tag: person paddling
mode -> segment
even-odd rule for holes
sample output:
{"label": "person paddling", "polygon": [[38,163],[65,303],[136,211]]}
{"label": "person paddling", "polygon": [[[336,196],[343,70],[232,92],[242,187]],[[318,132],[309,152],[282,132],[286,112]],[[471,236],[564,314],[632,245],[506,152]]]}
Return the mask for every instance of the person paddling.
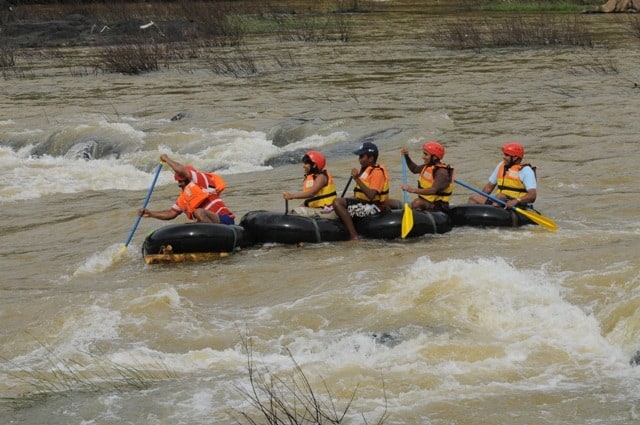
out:
{"label": "person paddling", "polygon": [[332,175],[326,168],[326,159],[324,155],[319,152],[314,150],[310,150],[303,156],[302,161],[304,173],[304,178],[301,192],[282,192],[284,200],[300,199],[304,199],[303,206],[294,208],[290,213],[307,216],[317,216],[321,214],[325,216],[331,215],[336,218],[332,211],[331,205],[337,196],[336,190]]}
{"label": "person paddling", "polygon": [[[525,152],[522,144],[515,142],[509,142],[502,146],[503,159],[495,168],[490,176],[487,184],[481,190],[485,193],[490,195],[497,186],[498,191],[495,197],[506,202],[503,208],[508,209],[521,206],[531,208],[537,197],[537,191],[536,168],[530,164],[522,162],[524,157]],[[498,206],[502,205],[493,202],[486,197],[479,194],[469,196],[468,202],[474,204],[484,204]]]}
{"label": "person paddling", "polygon": [[[401,154],[405,157],[408,169],[414,174],[419,174],[418,187],[413,187],[407,184],[401,185],[401,189],[419,196],[411,204],[412,209],[431,211],[440,211],[447,212],[449,209],[449,203],[453,192],[454,180],[454,169],[449,165],[442,162],[445,152],[444,148],[440,143],[433,141],[424,143],[422,150],[422,154],[423,164],[417,164],[413,162],[409,156],[409,152],[407,148],[401,149]],[[397,209],[402,207],[402,202],[394,199],[388,199],[387,204],[390,208]]]}
{"label": "person paddling", "polygon": [[191,220],[203,223],[218,223],[230,225],[235,224],[235,216],[219,196],[225,190],[226,184],[220,176],[214,173],[207,173],[200,171],[189,165],[185,166],[169,158],[167,154],[162,154],[160,160],[168,164],[174,170],[174,177],[182,191],[172,207],[166,210],[153,211],[146,208],[139,209],[138,214],[143,217],[149,217],[164,220],[172,220],[183,212]]}
{"label": "person paddling", "polygon": [[389,178],[386,168],[381,164],[377,164],[378,154],[378,149],[376,145],[370,142],[365,142],[353,153],[359,157],[360,169],[355,168],[351,169],[351,177],[355,184],[353,197],[345,198],[336,198],[333,202],[334,211],[347,229],[350,240],[358,240],[359,236],[355,228],[354,219],[375,215],[386,209],[385,203],[388,198],[389,190]]}

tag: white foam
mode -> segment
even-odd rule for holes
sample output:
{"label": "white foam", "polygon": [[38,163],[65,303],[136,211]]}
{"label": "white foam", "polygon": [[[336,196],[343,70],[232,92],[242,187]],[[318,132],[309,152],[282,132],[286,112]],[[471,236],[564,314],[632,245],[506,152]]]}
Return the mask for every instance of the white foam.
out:
{"label": "white foam", "polygon": [[[147,188],[152,178],[152,173],[146,173],[129,164],[114,160],[96,160],[90,161],[47,156],[23,158],[12,154],[12,161],[2,161],[11,164],[0,171],[0,202],[34,199],[42,196],[58,194],[80,193],[88,191],[117,189],[118,190],[141,190]],[[165,184],[170,182],[172,177],[168,174],[158,181]]]}
{"label": "white foam", "polygon": [[76,269],[73,274],[74,277],[85,276],[95,274],[99,274],[103,272],[125,256],[132,257],[132,255],[137,258],[138,255],[135,249],[133,249],[134,254],[131,253],[132,249],[125,249],[123,244],[113,244],[103,251],[94,253],[80,265]]}
{"label": "white foam", "polygon": [[[221,174],[237,174],[273,168],[262,164],[283,153],[306,148],[319,148],[347,140],[347,135],[340,131],[325,136],[314,135],[281,148],[274,145],[264,132],[227,129],[212,132],[202,129],[190,129],[185,132],[163,135],[171,143],[164,144],[160,143],[156,152],[146,134],[125,123],[113,123],[101,120],[90,125],[80,124],[65,128],[48,137],[48,143],[60,151],[58,155],[46,154],[39,156],[30,156],[35,145],[27,143],[17,150],[0,146],[0,202],[7,202],[33,199],[48,195],[78,193],[94,190],[142,190],[148,188],[154,169],[149,169],[148,162],[158,160],[161,153],[167,153],[178,161],[205,170],[215,170]],[[94,149],[101,149],[99,140],[110,140],[107,147],[117,153],[93,159]],[[162,173],[156,185],[161,186],[173,183],[171,173]],[[145,145],[153,150],[140,150]]]}

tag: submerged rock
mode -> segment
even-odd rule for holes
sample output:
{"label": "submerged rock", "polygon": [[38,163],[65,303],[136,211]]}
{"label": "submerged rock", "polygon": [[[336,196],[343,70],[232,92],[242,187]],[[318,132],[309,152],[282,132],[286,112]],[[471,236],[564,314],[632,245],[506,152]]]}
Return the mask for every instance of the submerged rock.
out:
{"label": "submerged rock", "polygon": [[171,118],[171,121],[177,121],[181,120],[187,116],[187,113],[185,112],[181,112],[175,115]]}
{"label": "submerged rock", "polygon": [[403,341],[391,333],[387,332],[382,332],[380,333],[376,333],[372,334],[372,338],[379,344],[388,346],[388,347],[392,348],[399,344],[399,343]]}

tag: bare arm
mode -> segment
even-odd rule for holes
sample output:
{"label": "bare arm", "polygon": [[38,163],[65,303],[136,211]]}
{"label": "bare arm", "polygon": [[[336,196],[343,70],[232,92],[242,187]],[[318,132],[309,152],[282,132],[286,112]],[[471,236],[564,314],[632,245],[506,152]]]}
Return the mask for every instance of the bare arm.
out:
{"label": "bare arm", "polygon": [[180,213],[172,209],[157,211],[152,211],[146,208],[142,208],[138,210],[138,215],[145,217],[149,217],[158,219],[163,220],[169,220],[173,219],[179,215]]}
{"label": "bare arm", "polygon": [[283,192],[283,198],[288,200],[295,199],[305,199],[310,198],[314,196],[326,185],[328,181],[327,177],[323,174],[319,174],[316,178],[312,187],[302,192],[292,193],[287,192]]}
{"label": "bare arm", "polygon": [[[351,175],[355,183],[359,188],[366,196],[370,201],[374,199],[379,192],[377,189],[372,188],[365,185],[360,178],[363,170],[359,170],[354,167],[351,172]],[[381,174],[383,172],[380,170]]]}
{"label": "bare arm", "polygon": [[489,194],[495,189],[496,185],[496,184],[489,182],[482,188],[482,192]]}
{"label": "bare arm", "polygon": [[[478,194],[473,194],[468,198],[468,202],[470,203],[477,204],[483,204],[487,201],[488,197]],[[490,194],[494,189],[497,185],[488,181],[482,189],[482,192],[486,194]]]}
{"label": "bare arm", "polygon": [[537,196],[537,189],[529,189],[525,195],[517,199],[512,199],[505,203],[505,207],[506,209],[515,207],[529,203],[533,203]]}
{"label": "bare arm", "polygon": [[181,176],[185,179],[189,179],[189,176],[185,169],[184,165],[181,164],[175,161],[170,158],[166,154],[162,154],[160,157],[161,161],[167,164],[172,168],[175,173]]}
{"label": "bare arm", "polygon": [[401,155],[405,157],[407,164],[408,169],[414,174],[418,174],[422,169],[422,165],[417,164],[412,161],[409,155],[409,152],[407,148],[402,148],[401,151]]}

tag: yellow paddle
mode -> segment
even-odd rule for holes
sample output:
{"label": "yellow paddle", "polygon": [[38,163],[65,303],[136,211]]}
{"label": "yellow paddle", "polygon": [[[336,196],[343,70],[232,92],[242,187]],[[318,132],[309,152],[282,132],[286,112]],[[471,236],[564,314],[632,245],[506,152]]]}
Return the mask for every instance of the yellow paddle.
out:
{"label": "yellow paddle", "polygon": [[[404,238],[407,236],[412,229],[414,224],[413,216],[413,212],[409,205],[408,200],[408,194],[406,190],[403,190],[404,196],[404,207],[401,226],[401,237]],[[402,164],[403,184],[407,185],[407,167],[406,160],[404,156],[402,156]]]}
{"label": "yellow paddle", "polygon": [[[158,178],[163,165],[162,161],[158,166],[152,182],[147,194],[146,198],[143,204],[142,208],[146,208],[150,199],[152,193]],[[142,217],[139,214],[135,223],[122,249],[123,253],[127,248],[132,239],[133,236],[139,224]]]}
{"label": "yellow paddle", "polygon": [[[526,217],[530,220],[547,229],[553,232],[557,232],[557,225],[554,220],[537,213],[537,212],[530,210],[523,209],[518,207],[514,207],[515,211],[520,214]],[[459,184],[464,187],[486,197],[492,201],[502,205],[506,205],[506,202],[498,198],[492,196],[463,182],[456,179],[455,183]]]}

